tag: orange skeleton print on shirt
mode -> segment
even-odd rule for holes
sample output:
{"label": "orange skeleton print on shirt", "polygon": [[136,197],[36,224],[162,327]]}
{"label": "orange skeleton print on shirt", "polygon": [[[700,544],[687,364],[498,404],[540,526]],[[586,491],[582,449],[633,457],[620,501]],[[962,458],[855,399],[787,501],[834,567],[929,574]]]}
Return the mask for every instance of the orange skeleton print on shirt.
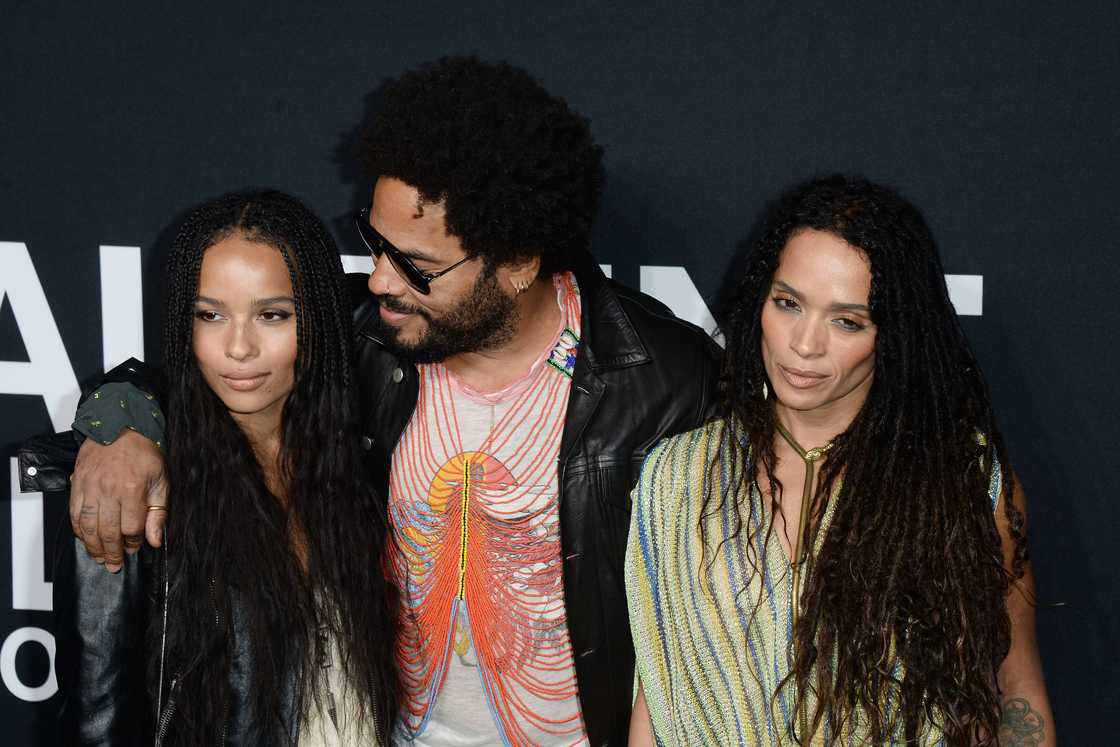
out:
{"label": "orange skeleton print on shirt", "polygon": [[[538,743],[569,744],[584,740],[564,604],[558,506],[557,463],[579,335],[579,297],[571,274],[555,277],[562,316],[556,344],[517,382],[497,393],[472,392],[439,363],[419,366],[420,391],[416,410],[394,453],[390,481],[390,517],[398,542],[389,566],[402,590],[402,632],[397,652],[406,694],[401,723],[408,735],[423,734],[451,667],[476,666],[481,687],[478,708],[490,712],[502,740],[510,744]],[[470,648],[478,664],[467,663],[465,654]]]}

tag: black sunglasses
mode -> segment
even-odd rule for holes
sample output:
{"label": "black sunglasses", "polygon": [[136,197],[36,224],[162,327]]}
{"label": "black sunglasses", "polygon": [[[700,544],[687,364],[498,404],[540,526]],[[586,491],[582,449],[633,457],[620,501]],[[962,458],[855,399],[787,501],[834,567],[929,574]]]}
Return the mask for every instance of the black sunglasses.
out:
{"label": "black sunglasses", "polygon": [[430,285],[433,280],[444,275],[473,257],[467,256],[439,272],[423,272],[400,250],[373,228],[369,221],[369,207],[356,212],[354,220],[359,234],[376,262],[383,255],[387,256],[399,275],[415,290],[424,295],[430,294]]}

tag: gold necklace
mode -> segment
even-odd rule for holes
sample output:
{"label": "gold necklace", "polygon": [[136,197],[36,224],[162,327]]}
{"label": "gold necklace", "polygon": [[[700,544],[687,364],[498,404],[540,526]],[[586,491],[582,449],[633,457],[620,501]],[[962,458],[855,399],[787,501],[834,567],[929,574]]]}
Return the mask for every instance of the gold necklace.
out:
{"label": "gold necklace", "polygon": [[[834,445],[834,441],[830,441],[822,446],[806,450],[799,444],[775,415],[775,424],[778,431],[786,441],[805,462],[806,473],[799,514],[799,523],[794,542],[791,561],[793,566],[791,607],[792,629],[796,635],[800,601],[800,572],[804,555],[806,551],[801,542],[806,528],[812,494],[812,487],[815,463],[823,457]],[[813,735],[807,735],[807,721],[803,700],[799,709],[799,718],[803,739]]]}
{"label": "gold necklace", "polygon": [[800,570],[806,550],[803,546],[802,541],[811,502],[815,464],[833,447],[834,442],[830,441],[824,445],[805,450],[775,416],[775,424],[778,431],[786,441],[803,460],[806,468],[805,480],[800,507],[798,529],[795,536],[791,562],[793,566],[793,623],[796,628],[799,603],[799,582]]}

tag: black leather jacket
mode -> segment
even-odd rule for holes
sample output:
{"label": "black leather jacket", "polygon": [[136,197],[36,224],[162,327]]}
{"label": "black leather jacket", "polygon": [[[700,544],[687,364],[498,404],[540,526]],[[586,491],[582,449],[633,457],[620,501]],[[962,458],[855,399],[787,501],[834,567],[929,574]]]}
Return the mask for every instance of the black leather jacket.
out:
{"label": "black leather jacket", "polygon": [[[566,611],[583,719],[591,745],[626,745],[633,694],[634,660],[624,587],[623,564],[630,519],[630,494],[647,451],[662,438],[698,427],[713,414],[720,348],[702,330],[675,317],[664,305],[652,298],[608,280],[589,255],[585,255],[575,269],[582,305],[581,340],[561,443],[559,468],[561,540]],[[392,452],[415,407],[419,385],[416,367],[386,350],[375,334],[376,303],[368,297],[356,312],[357,366],[366,431],[363,444],[378,463],[382,494],[388,495],[388,467]]]}
{"label": "black leather jacket", "polygon": [[[559,467],[561,536],[567,621],[574,657],[582,716],[591,745],[625,745],[627,740],[634,681],[634,659],[624,587],[623,564],[630,519],[630,494],[647,451],[662,438],[696,428],[714,414],[719,348],[702,330],[675,317],[664,305],[650,297],[608,280],[589,255],[583,256],[575,269],[582,305],[581,340],[561,442]],[[418,375],[414,365],[390,352],[377,337],[374,323],[378,307],[365,288],[366,276],[351,276],[355,298],[356,363],[364,429],[363,445],[374,462],[382,495],[388,495],[388,469],[393,449],[414,411],[418,394]],[[24,452],[25,464],[37,464],[40,481],[62,484],[69,469],[56,469],[49,454]],[[117,370],[113,378],[128,380],[129,372]]]}
{"label": "black leather jacket", "polygon": [[[65,744],[106,747],[161,744],[176,722],[180,663],[165,656],[163,642],[168,622],[165,608],[167,581],[165,558],[175,544],[170,536],[160,550],[144,546],[137,554],[126,556],[121,572],[112,575],[91,559],[65,522],[59,529],[53,577],[54,632],[57,648],[55,668],[61,694],[60,729]],[[295,705],[297,675],[293,672],[275,685],[281,693],[291,731],[288,735],[265,734],[250,713],[248,683],[252,681],[252,654],[237,598],[231,599],[229,699],[225,722],[213,725],[217,744],[248,745],[297,743],[299,726]],[[21,489],[63,494],[56,499],[65,500],[78,442],[72,431],[33,439],[20,448]],[[143,385],[140,366],[132,362],[115,369],[109,378]],[[225,628],[216,607],[199,611],[199,619]]]}

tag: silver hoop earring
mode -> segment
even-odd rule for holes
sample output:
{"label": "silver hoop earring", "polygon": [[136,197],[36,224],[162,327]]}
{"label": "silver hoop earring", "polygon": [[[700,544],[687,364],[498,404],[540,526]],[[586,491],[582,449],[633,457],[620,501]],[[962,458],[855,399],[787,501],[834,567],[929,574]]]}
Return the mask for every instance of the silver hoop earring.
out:
{"label": "silver hoop earring", "polygon": [[767,382],[764,380],[762,384],[762,398],[764,401],[768,399],[769,393]]}

